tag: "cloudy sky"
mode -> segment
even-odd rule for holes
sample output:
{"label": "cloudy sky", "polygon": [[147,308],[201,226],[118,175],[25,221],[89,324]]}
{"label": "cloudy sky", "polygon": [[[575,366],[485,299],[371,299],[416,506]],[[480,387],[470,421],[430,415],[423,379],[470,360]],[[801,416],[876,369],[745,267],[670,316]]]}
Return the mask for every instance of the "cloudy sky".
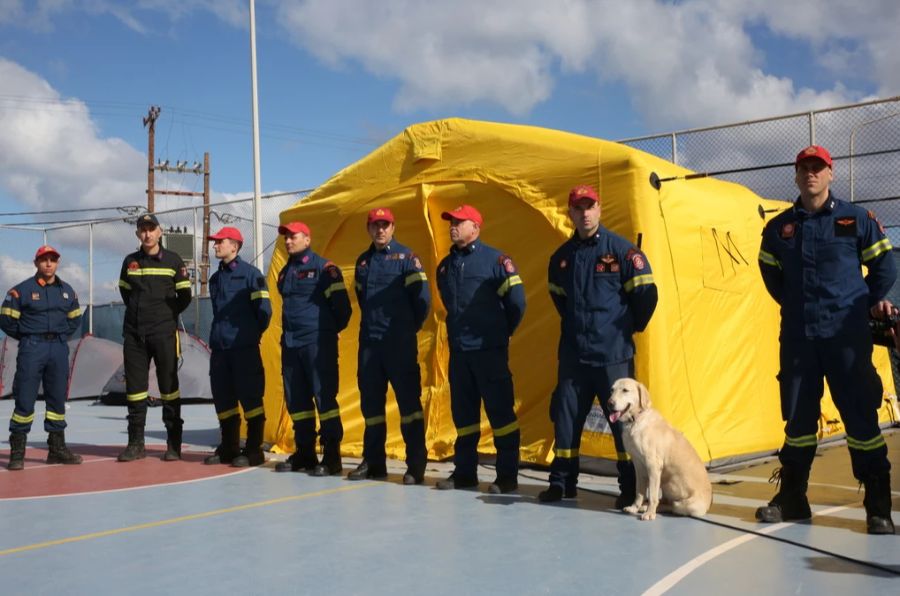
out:
{"label": "cloudy sky", "polygon": [[[256,0],[263,193],[314,187],[413,123],[452,116],[530,124],[614,139],[811,110],[900,94],[900,4],[894,0],[746,0],[740,3],[727,0],[460,0],[442,3],[413,0]],[[194,162],[210,151],[214,197],[245,196],[252,188],[248,0],[0,0],[0,224],[79,218],[78,214],[51,214],[56,210],[145,204],[146,134],[141,121],[150,105],[162,106],[156,136],[157,157]],[[23,277],[41,234],[0,228],[0,285],[6,287]],[[49,234],[70,258],[61,271],[77,285],[86,286],[86,232],[80,229]],[[95,246],[113,253],[97,264],[114,267],[135,243],[127,227],[109,226],[96,232]],[[165,187],[200,190],[195,176],[158,180]],[[190,199],[161,199],[158,209],[189,205]],[[113,282],[105,272],[96,283],[109,291]],[[89,214],[116,216],[113,210]]]}

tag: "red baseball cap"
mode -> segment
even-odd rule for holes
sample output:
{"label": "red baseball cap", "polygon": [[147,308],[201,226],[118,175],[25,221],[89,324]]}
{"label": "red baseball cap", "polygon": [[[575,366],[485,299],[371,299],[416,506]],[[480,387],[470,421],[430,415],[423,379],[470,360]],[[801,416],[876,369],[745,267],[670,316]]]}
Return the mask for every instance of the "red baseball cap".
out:
{"label": "red baseball cap", "polygon": [[832,167],[832,159],[828,151],[823,147],[816,145],[810,145],[798,153],[795,162],[795,166],[804,160],[814,158],[819,159],[825,163],[828,167]]}
{"label": "red baseball cap", "polygon": [[578,185],[571,190],[569,194],[568,201],[569,206],[575,205],[579,200],[588,199],[594,202],[599,202],[600,200],[597,191],[591,185]]}
{"label": "red baseball cap", "polygon": [[367,219],[367,224],[378,221],[385,221],[390,223],[394,223],[394,216],[389,208],[376,208],[369,211]]}
{"label": "red baseball cap", "polygon": [[243,244],[244,241],[241,233],[236,227],[225,226],[216,233],[208,237],[208,240],[212,241],[226,239],[230,239]]}
{"label": "red baseball cap", "polygon": [[47,245],[43,245],[37,249],[35,255],[34,260],[37,260],[45,255],[52,254],[59,258],[60,256],[59,252],[51,246]]}
{"label": "red baseball cap", "polygon": [[301,232],[311,237],[310,229],[305,223],[298,221],[294,221],[279,226],[278,231],[279,235],[292,235]]}
{"label": "red baseball cap", "polygon": [[479,211],[472,206],[463,204],[450,211],[442,212],[441,218],[448,221],[453,219],[464,220],[470,220],[481,226],[483,223],[483,218]]}

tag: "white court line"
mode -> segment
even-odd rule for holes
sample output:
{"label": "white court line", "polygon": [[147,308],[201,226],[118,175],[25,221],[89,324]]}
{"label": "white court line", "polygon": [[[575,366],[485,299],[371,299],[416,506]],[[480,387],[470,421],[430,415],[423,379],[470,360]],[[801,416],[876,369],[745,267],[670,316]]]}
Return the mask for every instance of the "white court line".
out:
{"label": "white court line", "polygon": [[62,497],[103,494],[129,491],[147,489],[159,487],[180,485],[228,477],[252,471],[260,467],[249,467],[245,469],[239,469],[233,472],[188,480],[172,482],[150,484],[138,486],[115,489],[66,493],[50,495],[44,495],[25,497],[20,497],[0,498],[0,502],[46,499]]}
{"label": "white court line", "polygon": [[[747,534],[733,539],[705,552],[686,563],[661,579],[647,590],[643,592],[643,596],[658,596],[666,592],[691,573],[706,563],[723,554],[759,536],[755,534]],[[758,534],[769,534],[795,524],[787,522],[773,524],[757,531]],[[831,514],[843,510],[851,508],[850,506],[838,506],[816,512],[813,517]]]}

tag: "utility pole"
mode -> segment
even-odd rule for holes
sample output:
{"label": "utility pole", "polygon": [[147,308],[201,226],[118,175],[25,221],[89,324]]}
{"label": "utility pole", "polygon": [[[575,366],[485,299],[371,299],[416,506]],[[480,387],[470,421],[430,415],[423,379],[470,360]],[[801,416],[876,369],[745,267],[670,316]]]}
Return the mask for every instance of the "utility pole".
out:
{"label": "utility pole", "polygon": [[147,195],[147,210],[152,213],[154,210],[154,199],[155,197],[154,184],[155,122],[159,116],[161,109],[157,106],[151,106],[148,111],[148,115],[143,118],[143,123],[144,127],[148,127],[148,172]]}
{"label": "utility pole", "polygon": [[204,186],[203,195],[203,237],[201,241],[201,265],[200,269],[201,277],[200,281],[201,285],[201,296],[206,296],[208,292],[207,286],[208,282],[209,258],[209,245],[208,238],[210,234],[210,191],[209,180],[210,176],[209,161],[209,152],[204,152],[203,175],[204,177],[203,182]]}

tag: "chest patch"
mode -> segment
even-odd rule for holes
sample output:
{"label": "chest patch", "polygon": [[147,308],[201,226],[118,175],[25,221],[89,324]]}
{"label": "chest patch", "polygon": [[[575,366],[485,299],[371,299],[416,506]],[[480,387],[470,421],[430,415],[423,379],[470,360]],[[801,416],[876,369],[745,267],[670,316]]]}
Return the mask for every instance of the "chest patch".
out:
{"label": "chest patch", "polygon": [[312,269],[307,270],[296,270],[296,279],[316,279],[316,270]]}
{"label": "chest patch", "polygon": [[796,226],[793,222],[789,222],[782,225],[778,235],[783,239],[789,239],[794,237],[796,233]]}
{"label": "chest patch", "polygon": [[616,256],[612,254],[605,254],[598,257],[595,266],[595,272],[599,273],[612,272],[620,272],[620,265]]}
{"label": "chest patch", "polygon": [[837,218],[834,222],[834,233],[836,237],[855,237],[857,233],[857,221],[855,217],[846,217],[844,218]]}
{"label": "chest patch", "polygon": [[139,269],[140,267],[139,263],[135,261],[133,261],[128,264],[128,267],[127,267],[129,271],[134,271]]}
{"label": "chest patch", "polygon": [[40,299],[40,293],[36,292],[33,292],[31,295],[31,300],[34,301],[39,301]]}

